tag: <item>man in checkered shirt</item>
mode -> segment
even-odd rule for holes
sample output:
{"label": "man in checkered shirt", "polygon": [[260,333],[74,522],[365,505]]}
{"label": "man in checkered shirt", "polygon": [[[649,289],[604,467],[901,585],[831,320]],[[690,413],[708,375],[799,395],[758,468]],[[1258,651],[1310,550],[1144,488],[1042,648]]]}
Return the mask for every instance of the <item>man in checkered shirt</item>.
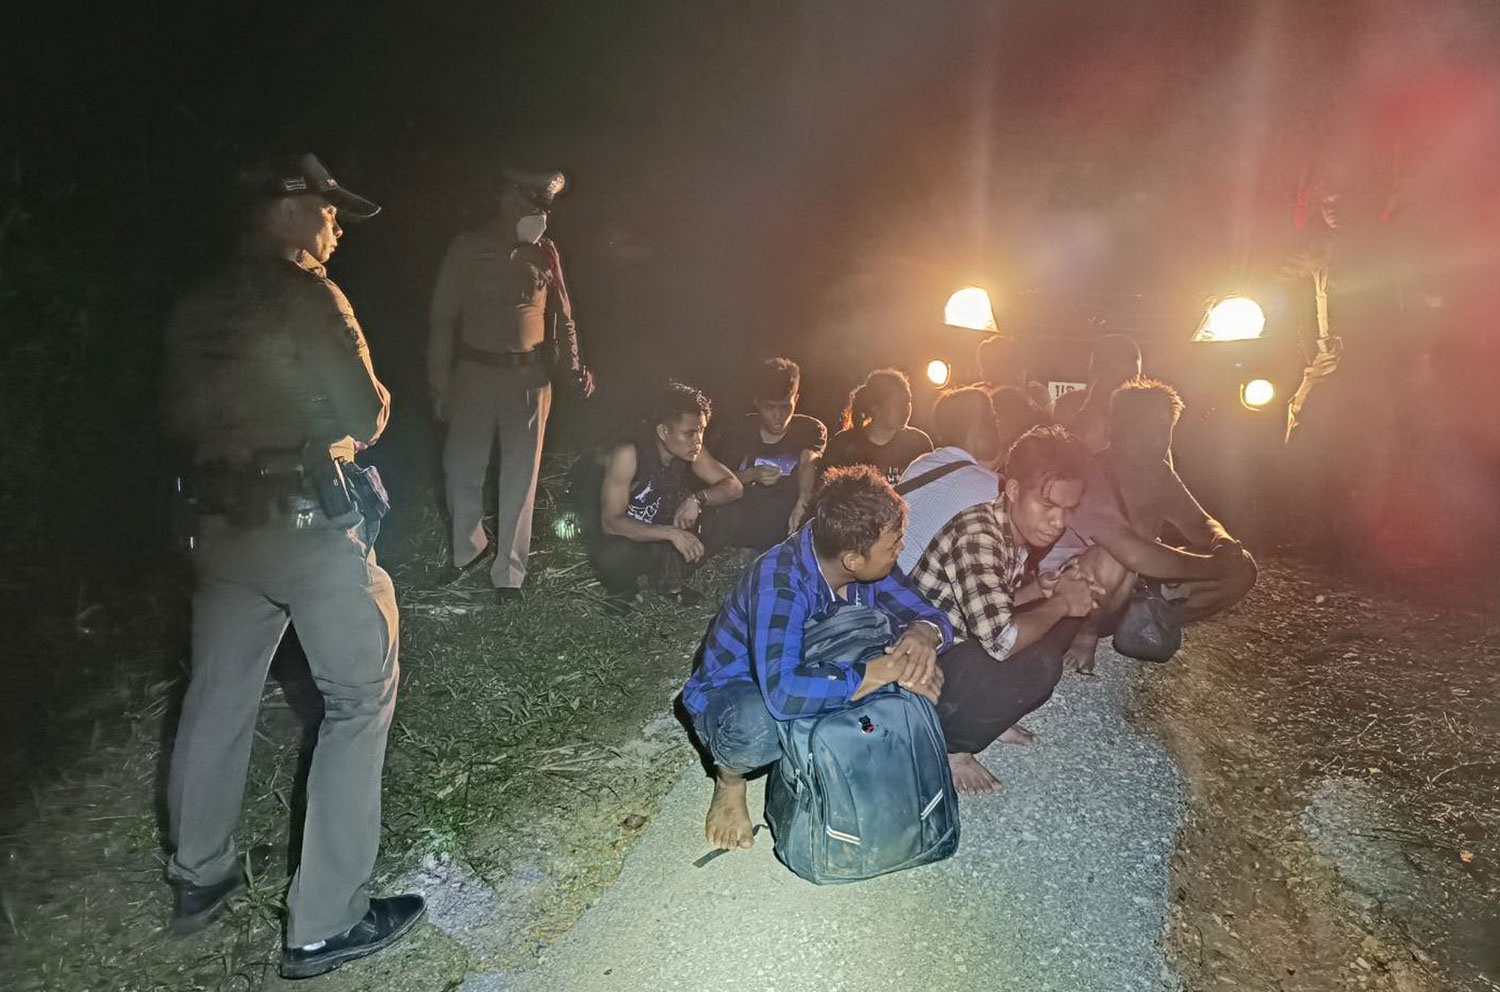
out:
{"label": "man in checkered shirt", "polygon": [[1022,436],[1011,448],[1006,465],[1006,480],[998,498],[957,513],[931,540],[909,576],[914,587],[928,601],[945,612],[961,642],[938,658],[945,682],[938,709],[946,736],[956,788],[970,795],[998,790],[999,782],[974,756],[1009,730],[1008,741],[1028,744],[1033,736],[1016,725],[1018,720],[1047,701],[1062,675],[1062,659],[1084,616],[1094,609],[1104,589],[1095,581],[1087,555],[1066,571],[1026,577],[1028,548],[1045,549],[1059,538],[1082,499],[1089,452],[1082,442],[1058,427],[1037,427]]}

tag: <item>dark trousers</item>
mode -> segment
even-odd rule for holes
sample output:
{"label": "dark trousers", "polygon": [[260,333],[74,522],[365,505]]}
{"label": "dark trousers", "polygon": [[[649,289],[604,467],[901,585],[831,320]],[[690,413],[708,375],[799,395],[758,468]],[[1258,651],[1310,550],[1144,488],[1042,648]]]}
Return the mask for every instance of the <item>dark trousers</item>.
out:
{"label": "dark trousers", "polygon": [[669,542],[639,542],[612,535],[603,535],[597,541],[592,551],[593,562],[601,583],[610,595],[634,595],[637,590],[639,576],[646,575],[653,586],[670,585],[672,572],[684,562]]}
{"label": "dark trousers", "polygon": [[990,745],[999,735],[1049,699],[1063,672],[1062,658],[1083,621],[1072,618],[1058,622],[1038,641],[1002,661],[994,659],[975,641],[964,641],[938,657],[945,680],[937,709],[950,753],[978,753]]}
{"label": "dark trousers", "polygon": [[789,518],[799,496],[795,477],[787,477],[774,486],[747,485],[744,495],[737,505],[740,507],[738,525],[731,541],[733,546],[765,551],[787,538]]}
{"label": "dark trousers", "polygon": [[[654,589],[669,591],[679,588],[689,567],[669,541],[640,542],[613,535],[600,535],[591,547],[591,557],[601,583],[609,595],[632,596],[637,592],[639,578],[644,575]],[[701,563],[723,548],[733,534],[738,522],[738,505],[732,503],[724,506],[705,509],[700,516],[699,535],[705,549]]]}

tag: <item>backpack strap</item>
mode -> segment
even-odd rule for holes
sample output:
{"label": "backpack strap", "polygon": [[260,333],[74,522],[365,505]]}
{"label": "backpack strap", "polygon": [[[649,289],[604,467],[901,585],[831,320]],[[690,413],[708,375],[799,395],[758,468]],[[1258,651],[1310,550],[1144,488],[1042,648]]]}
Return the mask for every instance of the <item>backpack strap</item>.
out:
{"label": "backpack strap", "polygon": [[964,460],[947,464],[923,473],[911,479],[903,481],[895,487],[895,492],[899,495],[904,496],[964,467],[976,465],[972,460]]}

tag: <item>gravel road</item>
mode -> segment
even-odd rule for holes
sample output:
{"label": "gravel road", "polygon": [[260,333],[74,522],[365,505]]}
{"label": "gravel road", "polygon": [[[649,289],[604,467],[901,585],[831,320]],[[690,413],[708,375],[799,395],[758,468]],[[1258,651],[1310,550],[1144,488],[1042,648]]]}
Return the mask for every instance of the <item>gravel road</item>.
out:
{"label": "gravel road", "polygon": [[[718,857],[699,869],[692,863],[707,851],[700,824],[712,786],[695,763],[686,769],[628,856],[620,878],[531,972],[471,976],[461,992],[540,992],[756,990],[795,992],[914,988],[973,991],[1023,989],[1033,992],[1124,992],[1178,989],[1161,947],[1167,896],[1166,864],[1182,809],[1182,778],[1158,742],[1133,729],[1123,714],[1139,666],[1102,649],[1099,678],[1066,677],[1053,701],[1028,722],[1044,739],[1032,749],[996,745],[984,756],[1006,785],[998,796],[962,799],[962,844],[947,862],[854,885],[817,887],[798,879],[774,860],[769,833],[763,830],[753,851]],[[763,778],[752,784],[752,811],[762,802]]]}

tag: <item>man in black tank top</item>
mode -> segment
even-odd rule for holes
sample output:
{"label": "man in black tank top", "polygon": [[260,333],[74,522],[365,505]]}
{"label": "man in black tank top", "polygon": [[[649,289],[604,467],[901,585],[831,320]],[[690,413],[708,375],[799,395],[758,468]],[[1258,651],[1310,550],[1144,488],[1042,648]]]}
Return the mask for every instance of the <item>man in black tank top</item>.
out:
{"label": "man in black tank top", "polygon": [[712,407],[707,397],[688,385],[672,382],[659,395],[639,436],[616,445],[606,457],[601,494],[600,535],[591,554],[601,581],[611,597],[627,601],[637,594],[639,578],[645,574],[657,590],[692,606],[702,595],[681,585],[686,566],[704,560],[722,545],[733,527],[732,515],[722,509],[739,501],[744,489],[737,476],[704,449],[703,439]]}

